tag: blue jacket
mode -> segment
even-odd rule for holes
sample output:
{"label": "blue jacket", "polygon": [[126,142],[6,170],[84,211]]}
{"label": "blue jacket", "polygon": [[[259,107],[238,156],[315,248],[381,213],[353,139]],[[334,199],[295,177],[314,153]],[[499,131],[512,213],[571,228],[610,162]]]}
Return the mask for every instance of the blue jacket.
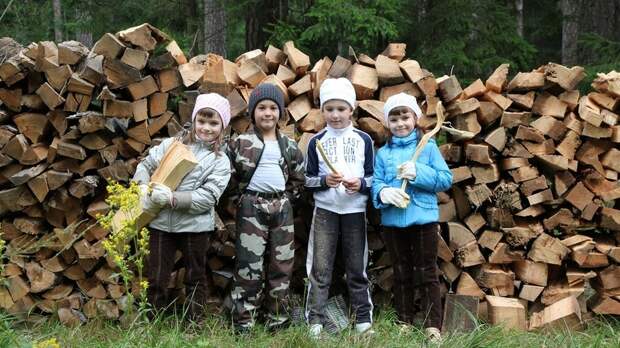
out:
{"label": "blue jacket", "polygon": [[397,178],[397,166],[411,159],[418,143],[417,132],[413,131],[408,137],[394,137],[377,152],[372,187],[372,200],[375,207],[381,210],[381,217],[382,225],[394,227],[406,227],[412,225],[419,225],[438,221],[439,212],[436,193],[450,189],[452,182],[452,174],[441,154],[434,139],[430,140],[422,151],[416,163],[416,179],[408,181],[407,192],[412,200],[405,210],[392,205],[384,204],[380,199],[380,191],[386,187],[401,187],[402,181]]}

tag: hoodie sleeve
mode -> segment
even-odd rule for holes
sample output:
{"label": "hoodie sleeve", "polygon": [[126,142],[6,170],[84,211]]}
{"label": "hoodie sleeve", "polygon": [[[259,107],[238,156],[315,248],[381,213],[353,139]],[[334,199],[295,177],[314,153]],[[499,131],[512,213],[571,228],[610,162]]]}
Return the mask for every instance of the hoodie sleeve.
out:
{"label": "hoodie sleeve", "polygon": [[317,137],[315,135],[310,141],[308,145],[306,157],[305,174],[305,187],[310,191],[320,191],[329,189],[326,182],[326,175],[319,176],[319,164],[317,151],[316,146]]}
{"label": "hoodie sleeve", "polygon": [[430,164],[424,164],[416,161],[416,178],[410,182],[411,185],[419,189],[434,193],[444,191],[450,188],[452,184],[452,174],[441,154],[435,142],[428,142],[427,146],[430,152]]}
{"label": "hoodie sleeve", "polygon": [[374,174],[372,184],[371,196],[374,207],[377,209],[387,208],[389,206],[381,202],[380,195],[380,191],[384,188],[389,186],[385,181],[385,166],[383,156],[384,158],[384,151],[379,150],[375,159]]}
{"label": "hoodie sleeve", "polygon": [[364,165],[364,176],[361,180],[361,184],[360,193],[366,194],[370,194],[373,180],[374,168],[374,148],[372,138],[366,134],[363,138],[365,145],[364,156],[365,160]]}

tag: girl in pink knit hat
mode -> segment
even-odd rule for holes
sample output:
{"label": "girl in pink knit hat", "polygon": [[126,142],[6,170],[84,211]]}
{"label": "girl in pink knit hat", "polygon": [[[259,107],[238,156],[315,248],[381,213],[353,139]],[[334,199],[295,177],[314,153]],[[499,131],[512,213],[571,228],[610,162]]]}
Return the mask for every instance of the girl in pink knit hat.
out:
{"label": "girl in pink knit hat", "polygon": [[[227,185],[230,178],[231,169],[229,160],[223,151],[219,151],[222,141],[222,135],[230,120],[230,105],[226,98],[214,93],[198,95],[192,115],[192,124],[189,130],[182,135],[164,140],[158,145],[150,149],[148,155],[137,167],[133,180],[139,183],[143,194],[142,201],[143,209],[157,215],[148,226],[151,233],[149,243],[150,252],[148,266],[149,287],[147,292],[149,301],[156,310],[167,308],[175,299],[169,297],[167,289],[175,261],[176,249],[182,250],[186,269],[186,301],[190,318],[200,318],[203,314],[207,296],[206,281],[206,250],[208,234],[214,230],[214,208]],[[167,150],[175,140],[180,140],[192,151],[198,161],[194,169],[185,176],[175,191],[162,184],[157,184],[148,189],[151,175],[159,165]]]}

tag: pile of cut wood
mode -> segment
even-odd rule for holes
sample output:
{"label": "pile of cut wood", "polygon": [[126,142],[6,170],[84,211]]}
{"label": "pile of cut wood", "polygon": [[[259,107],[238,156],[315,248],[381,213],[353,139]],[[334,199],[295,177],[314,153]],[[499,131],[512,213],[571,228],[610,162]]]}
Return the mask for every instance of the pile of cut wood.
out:
{"label": "pile of cut wood", "polygon": [[[0,203],[2,238],[8,242],[0,294],[0,306],[12,313],[57,313],[67,324],[100,315],[110,318],[119,318],[126,306],[123,289],[112,262],[105,257],[101,242],[108,232],[94,224],[96,214],[105,212],[105,178],[128,182],[142,154],[160,138],[176,134],[190,118],[195,97],[201,92],[216,92],[228,97],[232,107],[231,137],[246,130],[252,124],[246,112],[249,93],[260,82],[274,83],[285,95],[288,113],[280,122],[281,131],[297,139],[304,152],[311,136],[326,125],[317,106],[320,83],[327,77],[348,77],[355,87],[359,104],[354,124],[370,134],[379,147],[388,137],[382,114],[383,102],[390,96],[403,91],[418,97],[425,115],[418,123],[425,128],[433,127],[439,100],[447,109],[447,122],[439,138],[448,140],[439,147],[455,175],[453,189],[438,195],[443,232],[439,251],[445,289],[476,298],[480,314],[491,322],[522,328],[550,327],[564,321],[580,326],[587,312],[620,314],[620,210],[616,209],[620,163],[618,114],[620,101],[620,73],[601,74],[592,85],[593,90],[583,96],[576,88],[585,75],[580,67],[569,68],[552,63],[510,78],[507,64],[501,66],[484,82],[478,79],[463,89],[455,76],[436,77],[413,60],[405,58],[405,44],[391,44],[375,58],[351,51],[348,57],[324,58],[312,65],[309,57],[288,41],[283,47],[247,52],[232,62],[214,54],[200,55],[188,60],[172,39],[148,23],[102,37],[90,50],[76,42],[38,42],[24,48],[9,39],[0,39]],[[218,226],[207,251],[212,299],[219,302],[230,287],[234,262],[234,197],[224,197],[220,203]],[[389,299],[392,277],[389,257],[381,241],[378,212],[369,210],[369,241],[374,297],[379,303]],[[305,195],[296,206],[296,263],[293,289],[303,295],[305,251],[312,210],[310,198]],[[184,271],[181,254],[170,287],[182,292]]]}

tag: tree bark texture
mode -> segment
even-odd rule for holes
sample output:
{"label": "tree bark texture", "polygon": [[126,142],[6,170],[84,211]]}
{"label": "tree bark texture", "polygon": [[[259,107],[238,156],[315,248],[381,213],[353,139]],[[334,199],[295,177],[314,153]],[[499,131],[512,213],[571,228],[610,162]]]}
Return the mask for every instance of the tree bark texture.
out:
{"label": "tree bark texture", "polygon": [[226,56],[226,37],[227,27],[226,12],[222,2],[222,0],[204,0],[204,49],[206,53],[215,53],[222,56]]}
{"label": "tree bark texture", "polygon": [[579,25],[578,14],[581,1],[575,0],[561,0],[561,6],[563,19],[562,24],[562,64],[567,65],[573,65],[577,63],[577,43],[579,31]]}
{"label": "tree bark texture", "polygon": [[53,12],[54,25],[54,29],[55,41],[57,42],[61,42],[63,41],[62,22],[62,13],[61,0],[52,0]]}

